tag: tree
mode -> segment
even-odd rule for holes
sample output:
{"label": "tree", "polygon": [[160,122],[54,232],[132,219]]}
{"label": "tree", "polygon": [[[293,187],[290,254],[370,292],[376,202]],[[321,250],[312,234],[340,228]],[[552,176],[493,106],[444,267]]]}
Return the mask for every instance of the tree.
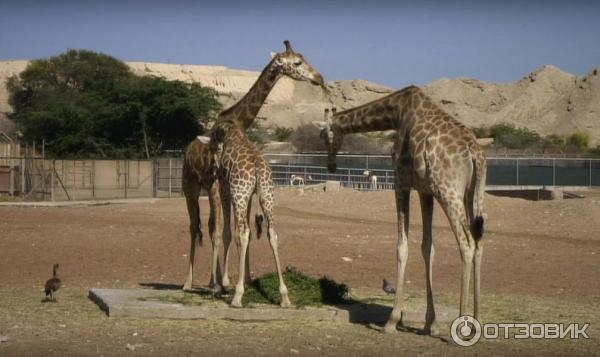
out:
{"label": "tree", "polygon": [[215,90],[198,85],[152,77],[141,77],[133,75],[125,63],[106,55],[84,50],[71,50],[52,58],[32,61],[22,73],[9,79],[7,86],[9,93],[9,101],[14,111],[10,116],[28,141],[44,139],[47,144],[46,151],[50,156],[63,157],[106,157],[121,158],[150,157],[160,154],[166,149],[182,149],[213,118],[220,108]]}

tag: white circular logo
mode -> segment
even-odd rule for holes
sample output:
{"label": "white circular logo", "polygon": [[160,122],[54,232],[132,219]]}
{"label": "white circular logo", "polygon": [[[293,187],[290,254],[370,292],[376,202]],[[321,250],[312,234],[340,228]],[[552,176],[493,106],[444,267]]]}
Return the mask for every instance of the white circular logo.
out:
{"label": "white circular logo", "polygon": [[455,319],[452,324],[450,330],[453,341],[459,345],[467,347],[473,345],[479,341],[481,337],[482,331],[481,324],[474,317],[465,315],[466,316],[461,316]]}

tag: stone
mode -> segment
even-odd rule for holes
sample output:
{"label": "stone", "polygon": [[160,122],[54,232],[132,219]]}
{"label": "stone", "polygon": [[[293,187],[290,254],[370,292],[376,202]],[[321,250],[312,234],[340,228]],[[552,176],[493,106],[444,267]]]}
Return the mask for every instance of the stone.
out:
{"label": "stone", "polygon": [[338,192],[340,191],[340,187],[341,185],[339,181],[326,181],[325,184],[325,192],[330,193]]}

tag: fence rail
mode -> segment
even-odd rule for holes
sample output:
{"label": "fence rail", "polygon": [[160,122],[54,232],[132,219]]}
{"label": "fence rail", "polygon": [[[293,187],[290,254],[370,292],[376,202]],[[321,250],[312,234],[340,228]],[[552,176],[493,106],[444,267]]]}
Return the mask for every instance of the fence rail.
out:
{"label": "fence rail", "polygon": [[[182,195],[181,179],[183,158],[161,158],[150,160],[50,160],[34,157],[0,157],[0,195],[20,196],[25,199],[40,200],[69,200],[144,197],[173,197]],[[394,188],[394,172],[390,156],[378,155],[339,155],[337,159],[338,169],[334,174],[326,170],[326,155],[320,154],[303,155],[291,154],[265,154],[273,170],[273,179],[277,186],[290,186],[294,176],[301,176],[306,184],[314,184],[331,180],[338,181],[344,186],[361,190],[382,190]],[[488,171],[486,184],[490,186],[513,186],[600,187],[600,159],[519,157],[489,157],[487,161]],[[365,175],[366,170],[377,177],[375,182]]]}

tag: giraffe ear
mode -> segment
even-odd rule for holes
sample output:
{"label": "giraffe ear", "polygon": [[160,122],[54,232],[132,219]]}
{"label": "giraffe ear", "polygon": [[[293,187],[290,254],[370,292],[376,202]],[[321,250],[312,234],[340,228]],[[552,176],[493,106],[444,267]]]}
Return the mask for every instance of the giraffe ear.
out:
{"label": "giraffe ear", "polygon": [[202,143],[206,145],[208,145],[210,142],[210,137],[204,136],[198,136],[197,139]]}
{"label": "giraffe ear", "polygon": [[273,60],[276,56],[278,54],[275,52],[270,52],[270,55]]}

